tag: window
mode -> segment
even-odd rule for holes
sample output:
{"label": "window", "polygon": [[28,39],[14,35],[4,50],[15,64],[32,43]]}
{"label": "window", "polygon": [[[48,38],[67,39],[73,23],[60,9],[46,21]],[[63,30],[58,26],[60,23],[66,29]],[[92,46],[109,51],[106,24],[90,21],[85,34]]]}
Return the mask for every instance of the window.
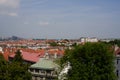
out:
{"label": "window", "polygon": [[37,80],[37,77],[35,75],[35,80]]}
{"label": "window", "polygon": [[116,73],[119,78],[119,70],[117,70]]}
{"label": "window", "polygon": [[33,72],[35,70],[31,69],[30,68],[30,72]]}
{"label": "window", "polygon": [[39,69],[35,69],[35,72],[38,73],[39,73]]}
{"label": "window", "polygon": [[117,64],[119,64],[119,59],[117,59]]}
{"label": "window", "polygon": [[45,71],[43,70],[41,70],[41,74],[45,74]]}
{"label": "window", "polygon": [[51,70],[48,70],[45,72],[50,73],[51,73]]}

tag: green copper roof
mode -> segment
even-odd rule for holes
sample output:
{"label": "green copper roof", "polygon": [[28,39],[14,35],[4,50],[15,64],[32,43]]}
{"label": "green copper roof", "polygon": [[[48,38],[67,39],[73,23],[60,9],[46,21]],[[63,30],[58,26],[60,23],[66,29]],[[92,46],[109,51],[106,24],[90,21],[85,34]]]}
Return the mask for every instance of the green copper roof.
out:
{"label": "green copper roof", "polygon": [[58,67],[59,66],[52,61],[48,59],[43,58],[39,58],[41,59],[36,63],[30,66],[30,68],[34,68],[43,69],[53,69]]}

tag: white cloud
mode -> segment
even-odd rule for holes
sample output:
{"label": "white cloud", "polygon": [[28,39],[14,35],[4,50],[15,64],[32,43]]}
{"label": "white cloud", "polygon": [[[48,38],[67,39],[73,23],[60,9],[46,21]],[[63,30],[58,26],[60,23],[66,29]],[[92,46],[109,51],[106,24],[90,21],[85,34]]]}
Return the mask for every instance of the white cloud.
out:
{"label": "white cloud", "polygon": [[10,16],[18,16],[17,11],[19,7],[20,1],[21,0],[0,0],[0,15],[4,15],[5,17],[5,15]]}
{"label": "white cloud", "polygon": [[45,26],[49,25],[49,22],[39,22],[40,27],[41,26]]}
{"label": "white cloud", "polygon": [[0,0],[0,6],[6,7],[17,8],[19,5],[20,0]]}
{"label": "white cloud", "polygon": [[13,16],[18,16],[18,14],[14,12],[10,12],[2,11],[1,13],[0,11],[0,15],[4,15]]}
{"label": "white cloud", "polygon": [[16,13],[8,13],[9,16],[18,16],[18,14]]}

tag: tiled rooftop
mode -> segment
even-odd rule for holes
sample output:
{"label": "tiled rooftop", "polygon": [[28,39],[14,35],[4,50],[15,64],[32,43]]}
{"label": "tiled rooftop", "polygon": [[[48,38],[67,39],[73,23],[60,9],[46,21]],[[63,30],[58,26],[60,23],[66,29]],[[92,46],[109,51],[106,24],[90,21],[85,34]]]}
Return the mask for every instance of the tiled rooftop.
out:
{"label": "tiled rooftop", "polygon": [[54,69],[59,66],[56,64],[51,60],[43,58],[39,58],[41,59],[36,63],[30,66],[30,68],[34,68],[43,69]]}

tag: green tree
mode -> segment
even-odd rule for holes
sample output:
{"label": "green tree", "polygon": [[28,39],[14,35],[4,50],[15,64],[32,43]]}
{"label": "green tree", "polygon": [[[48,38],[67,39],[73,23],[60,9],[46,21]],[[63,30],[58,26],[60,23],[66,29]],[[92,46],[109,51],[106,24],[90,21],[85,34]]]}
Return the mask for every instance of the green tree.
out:
{"label": "green tree", "polygon": [[84,45],[73,47],[75,48],[71,50],[66,50],[64,57],[61,60],[61,64],[63,64],[69,61],[71,64],[72,68],[69,72],[68,76],[68,80],[116,80],[116,77],[114,71],[114,57],[113,52],[110,47],[110,46],[107,45],[102,43],[87,43]]}
{"label": "green tree", "polygon": [[28,64],[24,64],[24,62],[22,58],[22,56],[20,50],[17,50],[17,51],[12,63],[10,64],[9,71],[11,75],[12,79],[13,80],[31,80],[31,75],[28,71],[29,64],[28,66]]}
{"label": "green tree", "polygon": [[31,80],[32,79],[31,75],[28,71],[28,66],[29,68],[28,64],[24,64],[22,58],[20,50],[19,49],[16,53],[15,57],[13,61],[13,62],[10,63],[6,61],[5,60],[3,56],[4,55],[0,55],[0,80]]}
{"label": "green tree", "polygon": [[6,76],[7,71],[6,70],[7,66],[6,68],[7,63],[4,59],[3,55],[1,53],[0,55],[0,80],[4,80],[5,78],[2,76]]}
{"label": "green tree", "polygon": [[31,80],[31,75],[28,71],[28,66],[26,64],[22,64],[18,62],[13,62],[15,63],[11,63],[9,68],[9,72],[10,74],[11,80]]}
{"label": "green tree", "polygon": [[58,46],[57,42],[50,42],[50,44],[49,42],[50,46]]}
{"label": "green tree", "polygon": [[116,45],[118,45],[120,48],[120,40],[118,39],[113,40],[115,41],[110,41],[109,44]]}
{"label": "green tree", "polygon": [[23,63],[22,55],[21,54],[20,50],[17,50],[17,51],[13,60],[13,62],[16,62]]}

